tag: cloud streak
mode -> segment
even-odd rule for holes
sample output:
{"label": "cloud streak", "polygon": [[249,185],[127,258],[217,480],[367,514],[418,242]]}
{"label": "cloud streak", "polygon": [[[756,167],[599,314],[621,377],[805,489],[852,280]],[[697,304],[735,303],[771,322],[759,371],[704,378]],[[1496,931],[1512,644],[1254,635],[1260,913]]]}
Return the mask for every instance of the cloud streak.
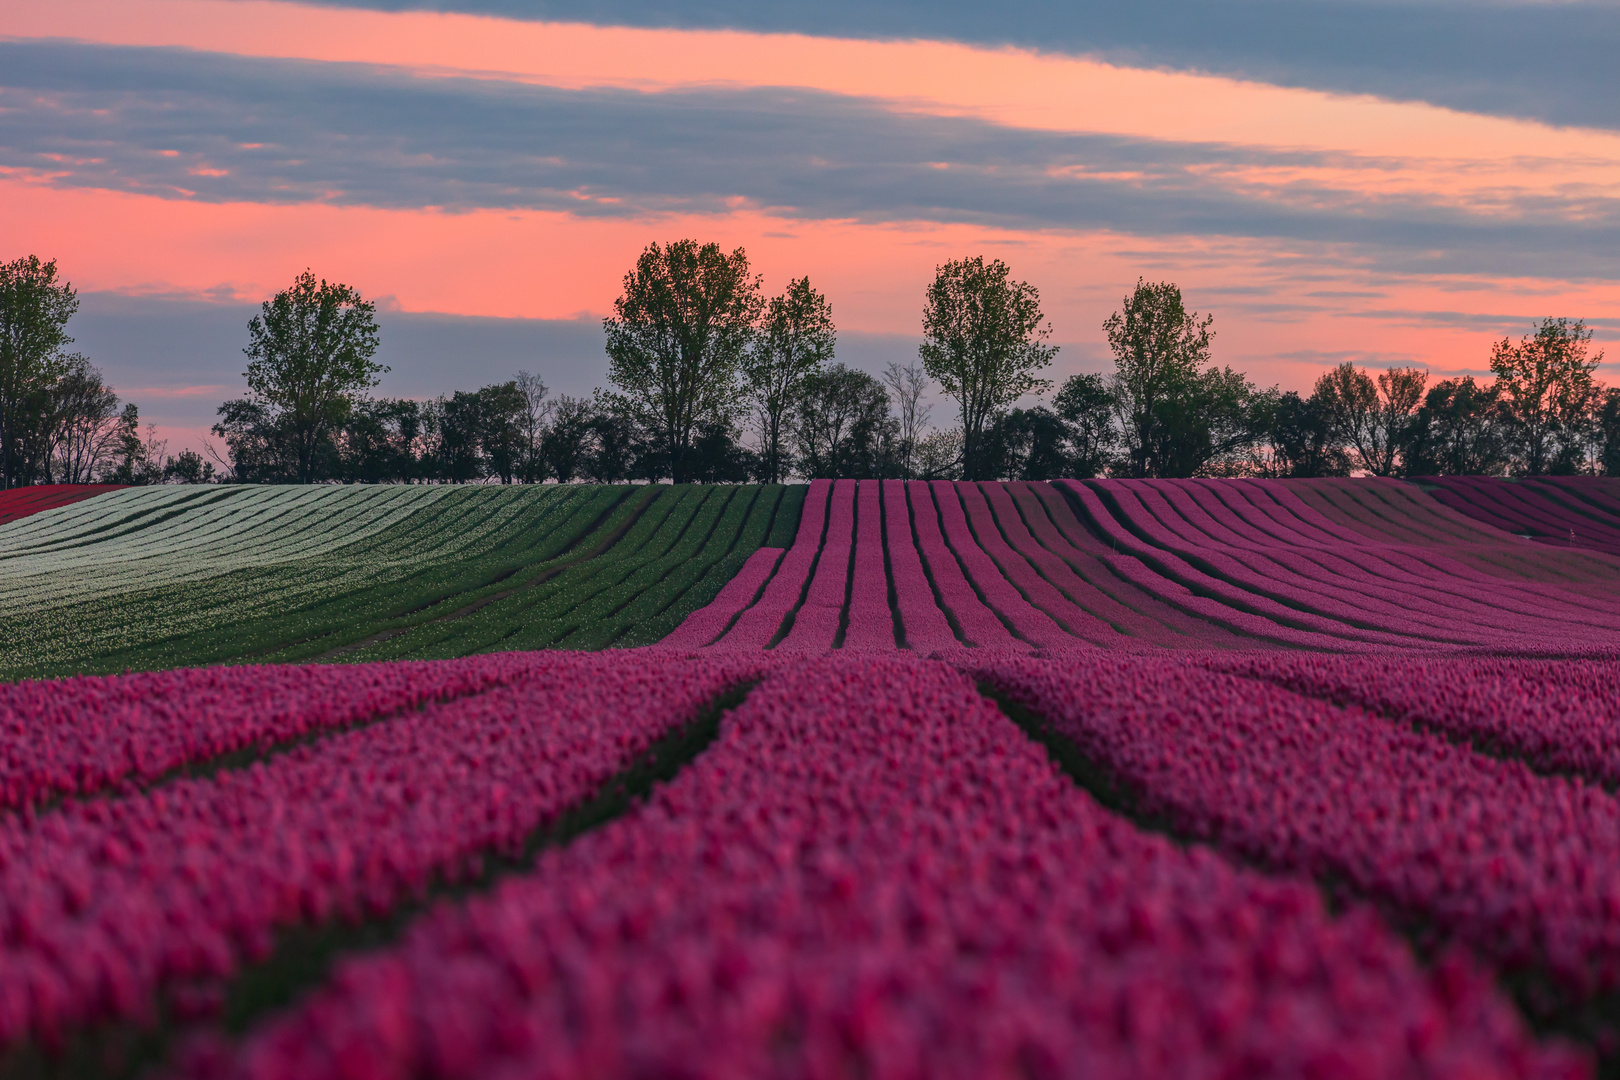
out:
{"label": "cloud streak", "polygon": [[1127,4],[1096,0],[1028,0],[998,4],[937,3],[926,0],[823,0],[815,4],[774,0],[705,0],[702,4],[663,0],[318,0],[330,6],[389,11],[455,11],[525,19],[650,27],[726,29],[890,40],[927,39],[1014,46],[1101,57],[1125,64],[1205,71],[1278,84],[1433,103],[1457,109],[1571,125],[1620,129],[1620,65],[1620,6],[1602,2],[1378,2],[1374,0],[1145,0]]}
{"label": "cloud streak", "polygon": [[1620,201],[1599,190],[1496,192],[1483,206],[1456,202],[1440,191],[1384,190],[1401,161],[1327,152],[1026,130],[969,118],[898,112],[881,102],[823,92],[765,87],[680,89],[649,93],[620,89],[572,90],[461,78],[428,79],[378,66],[255,59],[170,49],[109,47],[53,42],[0,42],[0,169],[54,186],[96,188],[207,202],[323,203],[391,208],[509,208],[617,218],[733,211],[744,206],[791,219],[967,223],[1011,229],[1105,229],[1151,237],[1191,234],[1288,240],[1404,272],[1460,272],[1603,279],[1620,276]]}

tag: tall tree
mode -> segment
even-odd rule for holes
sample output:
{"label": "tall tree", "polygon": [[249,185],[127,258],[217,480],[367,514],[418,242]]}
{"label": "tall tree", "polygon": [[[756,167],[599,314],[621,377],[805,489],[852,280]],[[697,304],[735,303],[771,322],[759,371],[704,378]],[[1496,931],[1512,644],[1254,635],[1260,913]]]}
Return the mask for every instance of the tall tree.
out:
{"label": "tall tree", "polygon": [[1269,413],[1269,422],[1264,426],[1271,449],[1271,460],[1259,471],[1264,475],[1284,477],[1310,477],[1349,476],[1350,462],[1344,447],[1345,440],[1330,402],[1316,394],[1302,399],[1296,391],[1288,392],[1269,397],[1264,406]]}
{"label": "tall tree", "polygon": [[1606,388],[1596,410],[1596,425],[1598,437],[1598,468],[1602,475],[1613,477],[1620,476],[1620,388]]}
{"label": "tall tree", "polygon": [[348,483],[379,483],[395,481],[410,481],[418,478],[418,453],[422,430],[422,406],[414,400],[384,398],[359,401],[345,419],[340,439],[339,478]]}
{"label": "tall tree", "polygon": [[[593,481],[599,483],[618,483],[631,479],[639,466],[645,467],[647,463],[641,460],[645,449],[641,431],[628,415],[613,407],[611,399],[598,388],[593,395],[585,427],[588,435],[582,471]],[[701,430],[694,442],[694,448],[700,458],[703,438]]]}
{"label": "tall tree", "polygon": [[66,324],[78,308],[78,298],[68,282],[59,282],[55,260],[44,262],[32,255],[0,265],[0,487],[10,487],[31,482],[37,465],[29,441],[37,442],[36,423],[52,384],[67,371],[68,359],[63,349],[74,340],[66,334]]}
{"label": "tall tree", "polygon": [[118,445],[115,454],[116,466],[106,477],[113,483],[132,485],[143,485],[161,482],[166,440],[157,440],[155,424],[147,423],[144,440],[141,434],[138,408],[133,402],[124,406],[117,425]]}
{"label": "tall tree", "polygon": [[105,384],[103,373],[80,356],[70,357],[67,371],[57,379],[50,391],[52,422],[50,452],[45,479],[71,484],[88,483],[107,466],[118,441],[117,420],[119,396]]}
{"label": "tall tree", "polygon": [[907,480],[916,477],[916,459],[923,431],[927,425],[932,405],[923,402],[922,398],[927,388],[927,376],[920,363],[915,360],[903,366],[894,360],[887,364],[884,374],[884,383],[894,393],[899,422],[897,451],[896,456],[901,476]]}
{"label": "tall tree", "polygon": [[1212,364],[1212,317],[1187,312],[1179,287],[1171,283],[1147,283],[1140,278],[1133,293],[1103,325],[1117,367],[1108,384],[1120,422],[1120,436],[1125,452],[1119,467],[1128,475],[1146,477],[1189,477],[1251,449],[1267,418],[1264,399],[1242,373]]}
{"label": "tall tree", "polygon": [[986,467],[998,479],[1034,481],[1070,477],[1074,471],[1067,424],[1050,409],[1038,405],[1028,409],[1016,408],[998,418],[986,433],[982,449]]}
{"label": "tall tree", "polygon": [[1497,475],[1506,468],[1508,451],[1496,399],[1496,386],[1479,386],[1470,375],[1460,379],[1440,381],[1428,390],[1423,404],[1415,416],[1403,454],[1406,475]]}
{"label": "tall tree", "polygon": [[555,404],[548,399],[549,389],[540,377],[525,370],[520,370],[513,380],[523,398],[523,407],[519,420],[522,448],[521,480],[526,483],[536,483],[544,480],[547,475],[543,453],[543,441]]}
{"label": "tall tree", "polygon": [[765,306],[759,335],[747,355],[744,372],[760,438],[758,476],[765,483],[779,483],[792,466],[788,450],[792,416],[807,378],[833,360],[837,333],[826,297],[812,288],[807,277],[791,281],[781,296],[771,298]]}
{"label": "tall tree", "polygon": [[889,414],[890,404],[884,387],[872,376],[841,364],[836,364],[807,378],[798,416],[798,439],[803,475],[815,478],[862,478],[880,476],[885,472],[886,457],[895,439],[898,425]]}
{"label": "tall tree", "polygon": [[567,483],[583,472],[587,464],[592,434],[590,425],[594,414],[591,401],[563,394],[556,399],[552,422],[544,438],[542,451],[548,471],[560,483]]}
{"label": "tall tree", "polygon": [[503,485],[521,480],[526,434],[524,429],[528,403],[526,396],[514,378],[505,383],[488,385],[478,391],[479,413],[479,444],[488,474],[498,478]]}
{"label": "tall tree", "polygon": [[1113,421],[1116,401],[1103,376],[1096,374],[1075,374],[1065,381],[1054,400],[1053,411],[1065,426],[1070,447],[1069,474],[1076,478],[1090,478],[1104,475],[1113,460],[1118,443],[1118,434]]}
{"label": "tall tree", "polygon": [[1505,338],[1494,346],[1490,366],[1496,377],[1496,392],[1513,439],[1517,470],[1532,476],[1552,472],[1561,455],[1568,456],[1592,413],[1600,392],[1592,376],[1602,358],[1602,352],[1592,355],[1589,348],[1592,334],[1583,321],[1547,318],[1537,325],[1535,332],[1516,344]]}
{"label": "tall tree", "polygon": [[1174,414],[1187,413],[1185,399],[1195,394],[1204,366],[1210,362],[1213,317],[1186,312],[1179,287],[1169,282],[1148,284],[1140,278],[1133,293],[1103,325],[1117,367],[1109,385],[1121,423],[1121,433],[1126,453],[1126,471],[1135,476],[1170,475],[1168,463],[1161,459],[1164,446],[1173,440],[1165,429]]}
{"label": "tall tree", "polygon": [[704,423],[729,421],[738,410],[737,376],[752,340],[761,310],[760,279],[750,274],[746,252],[740,247],[728,255],[715,243],[701,245],[690,239],[648,246],[624,278],[622,295],[614,302],[615,315],[604,320],[610,379],[620,390],[616,404],[659,441],[675,482],[687,481],[694,433]]}
{"label": "tall tree", "polygon": [[1416,368],[1394,367],[1380,373],[1376,379],[1347,361],[1320,377],[1315,385],[1312,397],[1333,414],[1335,425],[1347,440],[1360,467],[1375,476],[1393,476],[1401,466],[1401,448],[1407,443],[1414,412],[1422,402],[1428,373]]}
{"label": "tall tree", "polygon": [[924,343],[918,348],[925,372],[959,403],[966,475],[970,479],[984,479],[988,463],[980,460],[984,433],[993,420],[1022,395],[1046,391],[1050,384],[1034,374],[1049,364],[1058,349],[1045,343],[1052,330],[1040,311],[1038,291],[1029,283],[1012,280],[1006,263],[975,256],[938,265],[934,281],[928,286],[923,319]]}
{"label": "tall tree", "polygon": [[374,305],[348,285],[318,281],[307,269],[292,285],[264,303],[259,314],[249,322],[250,343],[243,351],[250,358],[246,377],[251,398],[267,407],[270,417],[284,426],[290,447],[296,479],[306,484],[314,480],[324,450],[355,401],[377,384],[379,375],[390,369],[373,361],[379,344]]}

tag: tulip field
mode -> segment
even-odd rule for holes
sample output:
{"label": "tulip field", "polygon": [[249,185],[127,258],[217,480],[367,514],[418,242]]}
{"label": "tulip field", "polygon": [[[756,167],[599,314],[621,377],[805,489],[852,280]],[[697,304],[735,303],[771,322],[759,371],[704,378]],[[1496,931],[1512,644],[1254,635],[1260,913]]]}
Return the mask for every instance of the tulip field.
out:
{"label": "tulip field", "polygon": [[778,528],[791,538],[804,488],[771,487],[240,487],[200,485],[130,488],[0,525],[0,618],[13,632],[0,641],[0,673],[16,677],[242,662],[453,657],[497,649],[586,648],[654,643],[715,594]]}
{"label": "tulip field", "polygon": [[1620,550],[1605,537],[1620,481],[1423,479],[984,482],[821,481],[791,486],[152,488],[107,491],[0,523],[0,733],[0,1077],[333,1078],[856,1077],[1569,1078],[1620,1073]]}

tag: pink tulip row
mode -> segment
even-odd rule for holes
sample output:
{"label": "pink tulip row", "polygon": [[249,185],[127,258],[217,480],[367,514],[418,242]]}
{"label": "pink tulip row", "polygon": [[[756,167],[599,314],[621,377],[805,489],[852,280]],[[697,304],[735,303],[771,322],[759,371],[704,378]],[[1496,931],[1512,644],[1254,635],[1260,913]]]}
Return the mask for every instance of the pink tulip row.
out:
{"label": "pink tulip row", "polygon": [[936,600],[914,538],[910,507],[903,482],[896,480],[884,480],[882,486],[886,533],[886,544],[904,638],[910,648],[925,655],[943,649],[955,649],[959,643],[945,615]]}
{"label": "pink tulip row", "polygon": [[1397,721],[1430,729],[1495,754],[1521,758],[1539,771],[1585,776],[1611,788],[1620,786],[1620,668],[1611,662],[1500,659],[1438,659],[1414,661],[1393,657],[1350,657],[1273,653],[1220,657],[1208,662],[1218,670],[1268,681],[1304,695],[1363,707]]}
{"label": "pink tulip row", "polygon": [[[1528,632],[1568,638],[1574,625],[1585,624],[1620,631],[1620,617],[1609,611],[1594,611],[1506,581],[1473,573],[1435,574],[1407,551],[1336,537],[1308,512],[1287,511],[1258,484],[1232,481],[1126,482],[1182,547],[1231,570],[1259,588],[1333,618],[1354,623],[1377,619],[1381,625],[1441,640],[1486,644],[1512,640]],[[1512,635],[1497,629],[1505,619],[1511,619]]]}
{"label": "pink tulip row", "polygon": [[1475,950],[1503,969],[1545,979],[1561,1001],[1579,1001],[1620,988],[1620,803],[1596,786],[1534,773],[1521,763],[1494,759],[1368,713],[1298,696],[1279,686],[1210,671],[1191,660],[1119,657],[1101,652],[1056,662],[994,657],[978,671],[1004,693],[1042,715],[1124,791],[1139,813],[1263,865],[1342,884],[1352,896],[1372,900],[1395,919]]}
{"label": "pink tulip row", "polygon": [[[1263,641],[1326,651],[1366,651],[1369,647],[1361,635],[1347,636],[1340,633],[1344,626],[1320,619],[1305,619],[1298,612],[1199,571],[1171,552],[1146,544],[1120,523],[1089,486],[1071,481],[1059,481],[1057,485],[1069,491],[1102,535],[1118,552],[1135,558],[1116,563],[1134,584],[1172,601],[1189,612]],[[1409,647],[1414,643],[1402,637],[1400,643]]]}
{"label": "pink tulip row", "polygon": [[328,984],[236,1044],[194,1041],[180,1065],[193,1080],[446,1077],[996,1077],[1581,1077],[1587,1065],[1569,1051],[1535,1045],[1487,979],[1453,956],[1426,972],[1365,910],[1333,920],[1311,887],[1237,870],[1206,851],[1180,848],[1099,809],[958,672],[935,661],[843,654],[780,667],[724,720],[718,741],[645,805],[563,849],[544,852],[533,875],[506,880],[492,894],[430,912],[397,947],[342,963]]}
{"label": "pink tulip row", "polygon": [[[854,554],[849,582],[847,628],[842,648],[887,651],[893,651],[897,641],[894,610],[889,605],[888,573],[885,555],[882,487],[879,481],[864,481],[859,484],[857,495],[858,510]],[[909,529],[903,542],[910,543]]]}
{"label": "pink tulip row", "polygon": [[1620,485],[1611,477],[1559,476],[1545,476],[1523,482],[1534,491],[1554,493],[1564,504],[1581,508],[1592,507],[1601,514],[1620,522]]}
{"label": "pink tulip row", "polygon": [[788,633],[777,648],[789,652],[821,652],[833,648],[849,595],[849,573],[854,540],[856,484],[852,481],[840,481],[833,486],[827,528],[813,576]]}
{"label": "pink tulip row", "polygon": [[0,491],[0,525],[20,519],[42,511],[78,502],[106,492],[120,489],[124,485],[108,484],[55,484],[51,485],[37,485]]}
{"label": "pink tulip row", "polygon": [[1025,562],[1008,566],[1017,577],[1009,581],[1006,570],[991,558],[984,546],[994,522],[985,522],[984,539],[973,534],[964,511],[960,492],[973,489],[972,485],[938,481],[930,484],[946,539],[979,592],[1019,639],[1037,647],[1052,647],[1072,642],[1072,637],[1047,614],[1029,601],[1017,586],[1035,576]]}
{"label": "pink tulip row", "polygon": [[1262,571],[1244,562],[1266,562],[1265,556],[1284,547],[1273,539],[1264,555],[1252,554],[1248,559],[1203,537],[1191,542],[1171,525],[1178,520],[1159,486],[1145,482],[1121,481],[1106,486],[1122,520],[1152,544],[1204,569],[1207,580],[1222,583],[1223,589],[1242,594],[1243,603],[1273,619],[1313,631],[1385,646],[1405,646],[1415,639],[1451,645],[1480,643],[1465,624],[1455,624],[1449,631],[1396,615],[1398,631],[1383,629],[1390,621],[1390,611],[1365,612],[1365,597],[1352,602],[1324,595],[1324,589],[1343,594],[1344,584],[1337,575],[1320,574],[1314,579],[1274,564]]}
{"label": "pink tulip row", "polygon": [[[1122,602],[1119,595],[1130,594],[1119,575],[1105,566],[1111,554],[1087,534],[1074,538],[1061,534],[1040,494],[1062,500],[1048,485],[988,483],[975,486],[973,494],[984,499],[982,512],[977,500],[969,500],[970,510],[983,518],[987,511],[997,532],[1005,535],[1008,549],[997,557],[1008,561],[1027,560],[1039,581],[1049,583],[1050,594],[1038,585],[1030,586],[1047,596],[1042,605],[1071,628],[1084,628],[1084,638],[1094,643],[1116,648],[1140,643],[1187,644],[1186,635]],[[1128,595],[1133,605],[1154,607],[1180,629],[1192,629],[1201,639],[1210,636],[1209,624],[1193,625],[1191,620],[1142,595]],[[1059,507],[1067,519],[1074,522],[1065,505]],[[1091,570],[1091,577],[1082,577],[1080,570]]]}
{"label": "pink tulip row", "polygon": [[350,666],[267,666],[194,669],[0,684],[0,809],[15,809],[74,795],[94,794],[127,782],[149,782],[175,770],[246,749],[269,746],[481,691],[525,677],[538,663],[533,654],[486,655],[463,660]]}
{"label": "pink tulip row", "polygon": [[[1373,539],[1373,549],[1386,547],[1395,562],[1431,583],[1430,590],[1441,592],[1460,582],[1506,606],[1499,622],[1504,626],[1515,626],[1519,612],[1559,616],[1574,625],[1593,618],[1612,619],[1616,609],[1616,567],[1606,556],[1584,551],[1555,551],[1544,546],[1530,547],[1498,529],[1485,527],[1447,507],[1407,482],[1387,478],[1354,480],[1244,481],[1242,486],[1267,492],[1280,506],[1312,519],[1330,532],[1337,530],[1353,540],[1360,535]],[[1565,633],[1555,645],[1530,635],[1512,651],[1580,652],[1579,644],[1592,638]]]}
{"label": "pink tulip row", "polygon": [[1477,477],[1436,477],[1424,481],[1435,486],[1434,498],[1476,520],[1518,534],[1530,533],[1534,540],[1562,546],[1583,547],[1620,554],[1620,520],[1596,507],[1577,509],[1564,505],[1562,499],[1538,486]]}
{"label": "pink tulip row", "polygon": [[818,480],[812,482],[803,505],[799,528],[792,546],[784,556],[757,602],[743,611],[735,623],[716,644],[729,649],[763,649],[774,641],[785,619],[797,606],[814,569],[827,522],[828,505],[832,489],[832,481]]}
{"label": "pink tulip row", "polygon": [[[752,575],[727,600],[697,614],[669,643],[675,647],[778,648],[790,653],[819,653],[835,647],[888,650],[899,640],[925,654],[965,645],[1017,651],[1092,646],[1126,649],[1275,646],[1364,654],[1395,648],[1439,653],[1470,649],[1574,655],[1620,648],[1620,618],[1607,592],[1547,587],[1454,559],[1446,544],[1477,542],[1466,537],[1409,543],[1358,535],[1306,503],[1295,486],[1259,481],[1061,481],[1054,485],[843,480],[813,484],[797,540],[761,589]],[[1428,497],[1368,483],[1350,493],[1410,518]]]}
{"label": "pink tulip row", "polygon": [[742,612],[751,606],[762,589],[775,573],[785,549],[761,547],[752,554],[734,578],[726,584],[709,604],[687,616],[677,629],[657,644],[662,649],[690,650],[708,645],[725,632]]}
{"label": "pink tulip row", "polygon": [[1012,634],[974,589],[941,529],[941,516],[933,493],[926,482],[912,481],[904,484],[910,505],[918,552],[931,571],[943,604],[951,613],[969,643],[979,647],[1023,649],[1029,646]]}
{"label": "pink tulip row", "polygon": [[[949,497],[958,499],[980,549],[1017,593],[1069,637],[1100,645],[1115,643],[1121,637],[1114,628],[1094,614],[1077,605],[1040,571],[1032,560],[1014,548],[1004,533],[1023,529],[1015,512],[1005,521],[998,520],[985,496],[984,488],[1001,485],[956,484]],[[1042,645],[1065,644],[1064,637],[1053,637],[1045,624],[1038,624]]]}
{"label": "pink tulip row", "polygon": [[[532,653],[519,663],[526,677],[484,693],[329,737],[243,770],[223,771],[206,780],[185,780],[122,798],[70,803],[29,823],[15,817],[0,823],[0,1048],[30,1036],[49,1043],[65,1029],[105,1019],[141,1021],[162,987],[217,984],[246,960],[264,955],[281,926],[376,914],[440,881],[471,873],[485,855],[517,853],[533,832],[588,797],[659,738],[692,719],[728,687],[763,670],[760,656],[663,657],[617,653]],[[269,668],[265,689],[275,690],[278,670]]]}

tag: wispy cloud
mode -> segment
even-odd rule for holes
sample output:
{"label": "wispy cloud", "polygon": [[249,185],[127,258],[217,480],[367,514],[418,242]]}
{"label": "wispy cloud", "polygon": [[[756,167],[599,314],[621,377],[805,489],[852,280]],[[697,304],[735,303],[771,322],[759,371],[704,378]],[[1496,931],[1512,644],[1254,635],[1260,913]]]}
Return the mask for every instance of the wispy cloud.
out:
{"label": "wispy cloud", "polygon": [[663,91],[571,90],[468,79],[425,79],[374,66],[246,59],[178,50],[0,42],[0,168],[33,171],[57,187],[94,187],[182,200],[450,208],[518,208],[607,218],[730,212],[745,206],[795,220],[964,222],[1013,229],[1110,229],[1142,236],[1189,234],[1268,238],[1335,247],[1391,270],[1610,278],[1620,276],[1620,198],[1595,193],[1501,192],[1486,206],[1458,205],[1444,190],[1388,192],[1376,181],[1398,164],[1316,151],[1025,130],[968,118],[897,112],[879,102],[821,92],[763,87]]}
{"label": "wispy cloud", "polygon": [[389,11],[426,10],[470,12],[515,18],[658,27],[725,28],[857,38],[949,40],[1099,56],[1134,65],[1206,71],[1286,85],[1428,102],[1470,111],[1543,120],[1554,124],[1620,128],[1620,65],[1620,6],[1598,0],[1571,2],[1428,0],[1400,3],[1371,0],[1199,0],[1033,0],[996,4],[940,3],[935,0],[826,0],[813,4],[774,0],[325,0],[329,5]]}

